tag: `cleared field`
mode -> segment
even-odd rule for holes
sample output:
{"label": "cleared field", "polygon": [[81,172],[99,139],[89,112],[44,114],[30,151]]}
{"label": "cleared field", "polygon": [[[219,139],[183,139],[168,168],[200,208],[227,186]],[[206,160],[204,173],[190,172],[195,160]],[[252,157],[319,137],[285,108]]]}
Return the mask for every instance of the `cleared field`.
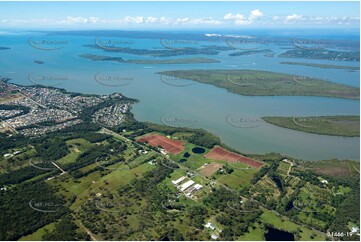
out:
{"label": "cleared field", "polygon": [[250,182],[253,176],[257,171],[256,169],[248,169],[246,170],[236,170],[231,174],[222,175],[216,180],[219,182],[231,188],[236,190],[240,188],[248,187],[250,186]]}
{"label": "cleared field", "polygon": [[18,94],[10,94],[8,95],[7,95],[0,97],[0,104],[2,104],[13,101],[17,101],[16,100],[24,98],[24,97]]}
{"label": "cleared field", "polygon": [[[183,151],[175,155],[171,154],[170,157],[172,160],[176,161],[189,168],[193,170],[196,170],[203,166],[205,163],[209,163],[213,161],[205,158],[204,158],[203,154],[196,154],[192,152],[192,148],[197,147],[193,144],[189,143],[185,143]],[[221,163],[223,162],[219,162],[217,163]]]}
{"label": "cleared field", "polygon": [[208,165],[202,169],[200,171],[201,174],[208,177],[210,176],[219,170],[219,168],[223,167],[223,164],[216,163],[212,163]]}
{"label": "cleared field", "polygon": [[173,154],[177,154],[184,150],[184,143],[181,141],[177,140],[173,140],[158,134],[150,134],[148,135],[147,135],[137,139],[137,143],[138,142],[146,143],[154,147],[156,147],[160,146],[166,150],[168,152]]}
{"label": "cleared field", "polygon": [[328,175],[335,176],[342,176],[344,177],[350,175],[350,172],[348,167],[327,167],[323,168],[314,168],[315,172]]}
{"label": "cleared field", "polygon": [[210,159],[217,160],[223,160],[229,162],[241,162],[246,164],[252,167],[258,168],[262,166],[263,164],[262,162],[254,160],[244,156],[237,154],[233,152],[228,151],[220,147],[214,147],[210,152],[205,155],[205,157]]}
{"label": "cleared field", "polygon": [[23,237],[18,240],[20,241],[41,241],[43,236],[48,232],[52,232],[53,231],[55,227],[55,223],[51,223],[39,229],[33,233],[29,235]]}
{"label": "cleared field", "polygon": [[322,174],[331,176],[340,177],[353,177],[358,178],[360,174],[359,172],[360,168],[360,163],[355,161],[343,160],[345,161],[335,160],[327,160],[329,161],[309,162],[304,162],[300,164],[304,164],[307,169],[311,169],[315,172],[322,175]]}
{"label": "cleared field", "polygon": [[280,174],[285,175],[287,175],[287,173],[291,165],[290,164],[285,162],[281,162],[277,170]]}
{"label": "cleared field", "polygon": [[84,139],[80,138],[76,139],[66,141],[70,153],[64,157],[58,160],[59,165],[60,164],[68,164],[76,162],[76,160],[79,156],[80,155],[94,145],[90,143],[90,142]]}
{"label": "cleared field", "polygon": [[256,223],[252,226],[250,226],[249,231],[243,235],[238,238],[239,241],[263,241],[265,240],[264,236],[265,232],[265,229],[258,224],[260,223]]}

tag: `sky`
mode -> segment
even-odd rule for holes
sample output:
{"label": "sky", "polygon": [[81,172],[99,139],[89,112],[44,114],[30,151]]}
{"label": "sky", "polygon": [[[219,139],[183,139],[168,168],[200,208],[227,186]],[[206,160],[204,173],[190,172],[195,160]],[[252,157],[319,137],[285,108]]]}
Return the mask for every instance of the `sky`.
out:
{"label": "sky", "polygon": [[331,28],[359,28],[360,6],[358,2],[258,2],[251,2],[0,2],[0,29],[119,29],[189,29],[194,28],[201,29],[206,28],[210,29],[233,28],[265,28],[269,27],[292,28]]}

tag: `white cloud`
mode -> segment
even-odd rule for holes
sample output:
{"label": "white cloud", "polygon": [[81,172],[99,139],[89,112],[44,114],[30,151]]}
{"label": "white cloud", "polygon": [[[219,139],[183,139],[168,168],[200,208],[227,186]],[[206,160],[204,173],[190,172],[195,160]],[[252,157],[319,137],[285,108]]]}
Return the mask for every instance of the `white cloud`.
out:
{"label": "white cloud", "polygon": [[256,19],[256,18],[264,16],[264,14],[258,9],[251,11],[251,13],[249,19]]}
{"label": "white cloud", "polygon": [[147,23],[154,23],[158,21],[158,19],[154,17],[150,16],[151,17],[147,17],[145,21]]}
{"label": "white cloud", "polygon": [[68,16],[66,21],[69,23],[88,23],[88,19],[80,17],[74,17]]}
{"label": "white cloud", "polygon": [[67,20],[56,21],[56,23],[61,24],[81,24],[96,23],[100,21],[100,19],[96,17],[82,18],[84,17],[75,17],[69,16],[65,19]]}
{"label": "white cloud", "polygon": [[226,20],[241,20],[245,19],[244,15],[240,14],[235,14],[229,13],[225,15],[224,18]]}
{"label": "white cloud", "polygon": [[304,17],[302,15],[292,14],[293,15],[289,15],[286,17],[286,21],[289,21],[300,20]]}
{"label": "white cloud", "polygon": [[224,16],[224,20],[231,20],[235,23],[233,24],[242,25],[249,24],[249,22],[246,17],[242,14],[235,14],[229,13]]}
{"label": "white cloud", "polygon": [[191,20],[188,18],[178,18],[172,23],[177,24],[182,24],[187,23]]}
{"label": "white cloud", "polygon": [[233,23],[237,25],[248,25],[254,22],[254,20],[255,20],[265,15],[258,9],[254,9],[256,10],[252,10],[248,18],[244,15],[239,13],[236,14],[228,13],[224,16],[224,20],[233,20]]}
{"label": "white cloud", "polygon": [[47,19],[0,19],[1,23],[5,23],[11,25],[20,25],[37,24],[41,24],[54,23],[54,21]]}
{"label": "white cloud", "polygon": [[350,17],[340,16],[342,17],[334,16],[305,16],[296,14],[292,14],[292,15],[283,16],[281,17],[275,16],[271,19],[273,19],[273,24],[300,24],[321,25],[342,25],[342,24],[346,25],[350,24],[359,25],[360,18],[356,17]]}
{"label": "white cloud", "polygon": [[159,23],[169,25],[167,24],[171,24],[172,20],[169,18],[165,17],[161,17],[159,21]]}
{"label": "white cloud", "polygon": [[127,16],[119,21],[122,23],[132,23],[139,24],[144,23],[144,17],[142,16],[130,17],[132,16]]}
{"label": "white cloud", "polygon": [[100,21],[100,19],[96,17],[90,17],[88,20],[89,23],[96,23]]}
{"label": "white cloud", "polygon": [[196,19],[193,19],[189,21],[188,22],[192,24],[200,24],[213,25],[217,25],[222,24],[222,21],[213,19],[214,18],[200,18]]}
{"label": "white cloud", "polygon": [[250,12],[248,16],[241,13],[228,13],[223,16],[223,18],[216,19],[211,17],[197,18],[191,18],[187,17],[179,18],[144,16],[127,16],[114,19],[101,19],[97,17],[93,17],[69,16],[65,19],[61,20],[47,19],[0,19],[1,26],[35,26],[74,25],[85,25],[112,26],[140,25],[143,24],[158,26],[173,26],[171,25],[184,26],[201,25],[206,26],[225,25],[271,25],[294,24],[327,25],[359,25],[360,17],[334,16],[304,16],[298,14],[267,16],[258,9],[255,9]]}

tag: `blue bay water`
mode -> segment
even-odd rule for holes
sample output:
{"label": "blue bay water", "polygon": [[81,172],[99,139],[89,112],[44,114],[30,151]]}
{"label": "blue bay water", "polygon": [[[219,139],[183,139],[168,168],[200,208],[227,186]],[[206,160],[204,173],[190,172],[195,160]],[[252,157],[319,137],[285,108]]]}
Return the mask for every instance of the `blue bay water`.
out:
{"label": "blue bay water", "polygon": [[[195,127],[203,128],[219,136],[224,143],[244,153],[257,153],[278,152],[298,158],[313,160],[336,158],[359,160],[360,139],[329,136],[310,134],[278,127],[263,122],[258,127],[238,127],[227,122],[229,116],[234,115],[251,120],[258,120],[263,116],[308,116],[331,115],[359,115],[360,104],[358,100],[349,100],[333,98],[309,97],[257,97],[243,96],[230,93],[223,89],[208,85],[189,81],[188,86],[173,86],[161,81],[160,75],[156,73],[167,70],[188,69],[242,69],[265,70],[320,78],[339,83],[359,87],[360,71],[355,71],[328,69],[278,64],[282,61],[288,61],[359,66],[358,62],[307,60],[272,57],[265,57],[261,55],[256,55],[233,57],[228,56],[228,52],[222,52],[218,55],[199,55],[195,57],[204,57],[217,59],[221,63],[203,64],[146,65],[98,61],[93,61],[79,57],[80,54],[92,54],[114,56],[126,59],[168,59],[117,53],[108,53],[98,49],[90,49],[82,46],[86,44],[94,44],[94,37],[86,36],[59,36],[55,38],[67,40],[68,44],[64,45],[62,49],[50,51],[46,51],[33,48],[28,43],[29,38],[37,35],[15,35],[0,36],[0,46],[12,47],[11,50],[0,51],[0,76],[8,76],[17,84],[30,85],[29,76],[40,75],[66,77],[64,81],[58,83],[57,87],[64,88],[69,91],[86,93],[105,94],[120,92],[129,97],[139,99],[139,103],[135,104],[132,110],[138,120],[162,123],[162,117],[168,117],[172,116],[189,120],[196,120],[191,124]],[[123,86],[109,86],[103,85],[96,81],[96,75],[126,77],[132,78],[128,84]],[[162,48],[159,39],[131,39],[135,43],[128,47],[148,49]],[[278,46],[266,46],[278,53],[286,51]],[[42,66],[33,62],[40,59],[45,62]],[[191,56],[178,56],[169,58],[185,58]],[[201,43],[212,45],[213,43]]]}

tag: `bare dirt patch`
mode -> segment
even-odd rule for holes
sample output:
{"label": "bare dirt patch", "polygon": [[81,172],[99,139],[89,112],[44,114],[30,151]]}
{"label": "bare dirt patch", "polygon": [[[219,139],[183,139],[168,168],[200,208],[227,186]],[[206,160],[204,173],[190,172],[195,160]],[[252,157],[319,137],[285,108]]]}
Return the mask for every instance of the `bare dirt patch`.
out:
{"label": "bare dirt patch", "polygon": [[209,177],[219,170],[219,168],[223,167],[223,164],[217,163],[211,163],[209,164],[200,170],[200,173],[205,176]]}
{"label": "bare dirt patch", "polygon": [[177,140],[173,140],[161,135],[157,134],[150,134],[137,139],[137,142],[147,143],[152,146],[155,147],[161,146],[164,149],[168,152],[173,154],[177,154],[184,150],[184,143],[181,141]]}
{"label": "bare dirt patch", "polygon": [[263,164],[262,162],[246,157],[236,153],[232,152],[226,150],[221,147],[215,147],[203,157],[216,160],[223,160],[229,162],[240,162],[248,165],[252,167],[258,168],[262,166]]}
{"label": "bare dirt patch", "polygon": [[341,177],[349,176],[351,175],[350,171],[348,167],[322,167],[318,168],[314,168],[314,171],[319,174],[323,174],[332,176],[336,176]]}

